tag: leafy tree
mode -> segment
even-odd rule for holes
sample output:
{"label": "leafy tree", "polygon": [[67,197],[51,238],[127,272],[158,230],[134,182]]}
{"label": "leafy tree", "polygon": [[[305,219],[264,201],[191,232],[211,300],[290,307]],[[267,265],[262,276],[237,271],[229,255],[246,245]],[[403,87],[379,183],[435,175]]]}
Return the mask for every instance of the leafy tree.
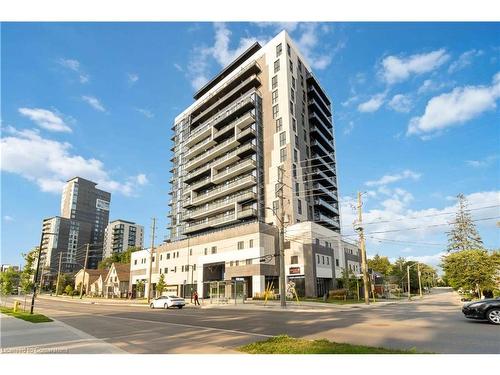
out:
{"label": "leafy tree", "polygon": [[29,252],[23,255],[25,262],[25,264],[20,276],[20,284],[21,290],[25,295],[31,292],[33,288],[33,279],[35,271],[34,267],[37,255],[37,247]]}
{"label": "leafy tree", "polygon": [[448,244],[447,251],[450,252],[478,249],[483,249],[483,243],[470,214],[469,210],[467,208],[467,200],[463,194],[457,195],[458,201],[458,209],[453,228],[448,234]]}
{"label": "leafy tree", "polygon": [[99,262],[98,267],[100,269],[106,269],[110,268],[113,263],[130,264],[131,258],[131,253],[137,251],[142,250],[140,249],[142,248],[134,246],[130,247],[125,251],[121,253],[115,253]]}
{"label": "leafy tree", "polygon": [[139,293],[142,297],[145,289],[145,285],[144,281],[140,280],[139,279],[136,283],[136,290],[139,296]]}
{"label": "leafy tree", "polygon": [[4,271],[0,273],[0,291],[1,295],[5,296],[10,295],[16,290],[19,284],[19,272],[14,270],[13,268],[9,268]]}
{"label": "leafy tree", "polygon": [[490,255],[485,249],[476,249],[474,250],[463,250],[443,256],[441,265],[445,273],[446,278],[450,285],[455,289],[462,288],[466,290],[475,290],[481,297],[484,289],[494,290],[496,279],[500,270],[499,254],[496,252]]}
{"label": "leafy tree", "polygon": [[57,290],[58,294],[65,290],[65,289],[68,285],[72,285],[74,280],[71,274],[65,273],[66,274],[61,274],[59,280],[59,285],[57,286]]}
{"label": "leafy tree", "polygon": [[392,266],[387,256],[381,256],[377,253],[372,259],[368,259],[368,268],[369,268],[386,276],[390,275],[392,270]]}
{"label": "leafy tree", "polygon": [[157,284],[156,289],[158,295],[162,295],[163,291],[165,290],[166,286],[164,275],[165,274],[161,274],[159,280]]}
{"label": "leafy tree", "polygon": [[65,289],[64,288],[65,293],[69,296],[73,296],[74,292],[72,285],[67,285]]}

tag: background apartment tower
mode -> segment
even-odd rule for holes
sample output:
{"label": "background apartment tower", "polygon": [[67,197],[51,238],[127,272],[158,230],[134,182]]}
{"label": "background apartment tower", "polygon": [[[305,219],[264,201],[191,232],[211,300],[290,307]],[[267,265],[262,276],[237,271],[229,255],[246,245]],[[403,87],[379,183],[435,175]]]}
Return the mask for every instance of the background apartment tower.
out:
{"label": "background apartment tower", "polygon": [[109,223],[105,230],[103,258],[106,258],[110,256],[114,253],[120,253],[125,251],[130,247],[135,247],[142,248],[144,244],[144,227],[133,222],[123,220],[115,220]]}
{"label": "background apartment tower", "polygon": [[42,253],[44,257],[43,265],[48,274],[57,273],[59,258],[59,254],[62,253],[62,272],[72,272],[82,268],[85,260],[86,244],[90,244],[90,249],[87,268],[97,268],[97,264],[102,258],[104,235],[104,230],[108,223],[109,217],[110,193],[96,188],[96,183],[80,177],[76,177],[67,181],[63,189],[61,201],[61,215],[44,219],[42,231],[48,233],[58,233],[54,235],[45,235],[42,247]]}

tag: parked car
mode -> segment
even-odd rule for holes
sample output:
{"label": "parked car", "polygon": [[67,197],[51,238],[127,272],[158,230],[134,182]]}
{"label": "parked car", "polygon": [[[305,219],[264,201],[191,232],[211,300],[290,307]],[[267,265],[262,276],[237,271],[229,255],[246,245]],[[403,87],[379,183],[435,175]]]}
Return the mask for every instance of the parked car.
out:
{"label": "parked car", "polygon": [[154,299],[150,304],[150,308],[154,309],[155,308],[163,308],[167,309],[170,307],[176,307],[180,309],[185,306],[185,299],[174,295],[169,295],[167,296],[160,296]]}
{"label": "parked car", "polygon": [[498,298],[486,299],[465,304],[462,309],[462,311],[466,318],[482,320],[487,320],[493,324],[500,325],[500,297],[496,297]]}

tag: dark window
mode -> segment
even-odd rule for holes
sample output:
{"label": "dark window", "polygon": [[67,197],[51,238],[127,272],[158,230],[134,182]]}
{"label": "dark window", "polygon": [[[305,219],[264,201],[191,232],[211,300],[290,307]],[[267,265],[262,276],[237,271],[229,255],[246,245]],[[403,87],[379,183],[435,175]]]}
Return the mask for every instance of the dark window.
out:
{"label": "dark window", "polygon": [[291,256],[291,264],[298,264],[298,256]]}
{"label": "dark window", "polygon": [[237,249],[240,250],[244,249],[244,241],[238,241],[237,245]]}
{"label": "dark window", "polygon": [[272,89],[278,88],[277,87],[278,82],[278,78],[277,76],[273,76],[272,79]]}
{"label": "dark window", "polygon": [[286,145],[286,132],[281,132],[279,136],[280,142],[280,147],[282,147]]}
{"label": "dark window", "polygon": [[281,55],[282,51],[282,45],[281,43],[277,45],[276,48],[276,57],[279,57]]}
{"label": "dark window", "polygon": [[279,59],[275,61],[274,64],[274,73],[277,73],[280,69],[280,63]]}
{"label": "dark window", "polygon": [[278,118],[276,121],[276,132],[278,132],[282,131],[282,118]]}

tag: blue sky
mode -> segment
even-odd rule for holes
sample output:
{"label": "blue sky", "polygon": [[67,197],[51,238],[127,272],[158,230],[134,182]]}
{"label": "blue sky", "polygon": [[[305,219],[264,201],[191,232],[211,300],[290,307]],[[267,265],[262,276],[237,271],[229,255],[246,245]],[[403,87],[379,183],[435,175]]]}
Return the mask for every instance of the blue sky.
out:
{"label": "blue sky", "polygon": [[[353,217],[351,206],[358,190],[365,191],[365,216],[369,255],[377,252],[394,258],[400,255],[436,264],[446,244],[447,222],[453,220],[454,196],[461,192],[468,196],[474,219],[500,217],[500,140],[498,103],[500,96],[500,25],[490,23],[146,23],[3,23],[1,38],[2,72],[1,263],[21,263],[20,254],[38,244],[42,218],[59,214],[61,183],[76,175],[99,181],[100,187],[112,192],[111,219],[123,218],[143,224],[148,234],[151,217],[158,218],[158,242],[166,236],[171,124],[175,116],[192,103],[192,92],[254,41],[264,42],[286,27],[333,100],[340,192],[342,197],[344,233],[350,237]],[[496,219],[476,222],[488,248],[500,248],[499,228],[495,227]]]}

